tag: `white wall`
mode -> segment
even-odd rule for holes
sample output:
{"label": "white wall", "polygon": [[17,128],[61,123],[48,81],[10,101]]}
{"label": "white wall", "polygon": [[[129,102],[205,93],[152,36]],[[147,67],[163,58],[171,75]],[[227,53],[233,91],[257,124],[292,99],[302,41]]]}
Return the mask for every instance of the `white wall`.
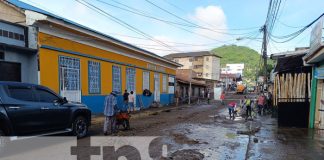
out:
{"label": "white wall", "polygon": [[245,64],[226,64],[226,66],[225,70],[222,70],[222,74],[239,74],[243,75],[244,65]]}
{"label": "white wall", "polygon": [[[213,56],[205,56],[204,59],[204,64],[203,77],[207,79],[220,80],[220,58]],[[208,57],[208,62],[207,60]]]}
{"label": "white wall", "polygon": [[184,57],[182,58],[175,58],[175,61],[178,63],[184,65],[181,67],[178,68],[180,69],[191,69],[192,65],[193,62],[190,62],[189,59],[193,57]]}

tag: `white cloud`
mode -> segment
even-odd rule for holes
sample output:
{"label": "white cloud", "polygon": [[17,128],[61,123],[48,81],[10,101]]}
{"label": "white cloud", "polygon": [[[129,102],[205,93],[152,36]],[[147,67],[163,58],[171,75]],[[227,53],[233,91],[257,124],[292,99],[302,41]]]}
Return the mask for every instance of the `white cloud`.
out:
{"label": "white cloud", "polygon": [[200,7],[196,8],[194,18],[201,23],[206,23],[209,25],[211,25],[218,28],[226,28],[226,18],[225,14],[222,9],[221,7],[217,6],[208,6],[206,7]]}
{"label": "white cloud", "polygon": [[[163,56],[171,53],[180,52],[189,52],[194,51],[209,50],[214,47],[210,46],[186,45],[171,42],[181,42],[189,44],[195,44],[214,43],[218,42],[204,37],[208,37],[222,41],[225,41],[227,37],[223,34],[204,29],[194,29],[193,32],[200,35],[193,35],[186,37],[180,37],[175,34],[166,34],[162,36],[154,36],[154,39],[161,41],[171,47],[169,48],[164,46],[158,43],[151,41],[143,40],[141,44],[145,43],[145,45],[139,46],[148,50],[158,54],[158,55]],[[223,29],[219,32],[227,32],[226,17],[221,7],[217,6],[208,6],[206,7],[197,7],[194,12],[190,17],[192,22],[204,27],[214,29]]]}
{"label": "white cloud", "polygon": [[[192,18],[195,22],[201,26],[212,29],[214,31],[203,29],[196,29],[195,32],[202,35],[215,39],[219,40],[223,40],[227,37],[223,34],[219,32],[227,32],[226,16],[222,8],[218,6],[208,6],[206,7],[197,7],[194,14]],[[220,29],[222,30],[217,30]]]}

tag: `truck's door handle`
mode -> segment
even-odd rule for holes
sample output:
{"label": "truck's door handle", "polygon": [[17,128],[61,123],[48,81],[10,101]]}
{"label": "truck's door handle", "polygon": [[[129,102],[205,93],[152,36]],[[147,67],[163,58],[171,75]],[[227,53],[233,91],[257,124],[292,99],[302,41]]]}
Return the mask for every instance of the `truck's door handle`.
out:
{"label": "truck's door handle", "polygon": [[9,107],[9,109],[20,109],[22,107],[16,106],[11,106],[13,107]]}
{"label": "truck's door handle", "polygon": [[49,110],[49,108],[47,107],[42,107],[41,110]]}

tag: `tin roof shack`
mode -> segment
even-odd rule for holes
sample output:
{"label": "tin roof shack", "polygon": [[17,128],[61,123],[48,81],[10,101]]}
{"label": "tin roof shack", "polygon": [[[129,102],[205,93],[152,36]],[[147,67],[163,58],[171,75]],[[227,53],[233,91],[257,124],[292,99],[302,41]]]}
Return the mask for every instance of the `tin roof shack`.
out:
{"label": "tin roof shack", "polygon": [[[195,77],[197,77],[197,73],[195,71],[188,69],[177,69],[176,74],[176,90],[178,91],[181,102],[186,103],[188,99],[190,90],[190,81],[191,83],[191,88],[192,86],[191,93],[191,100],[192,102],[197,100],[200,97],[206,97],[207,91],[206,86],[206,82],[201,80],[196,80]],[[191,77],[190,75],[191,73]]]}
{"label": "tin roof shack", "polygon": [[311,66],[305,66],[303,62],[303,56],[307,53],[308,49],[298,49],[298,48],[294,51],[280,53],[271,55],[271,59],[278,61],[274,69],[273,92],[273,103],[278,109],[278,122],[279,126],[308,128],[310,101],[309,99],[310,93],[311,71]]}
{"label": "tin roof shack", "polygon": [[310,45],[310,49],[307,55],[304,56],[304,60],[306,64],[311,65],[313,69],[313,72],[311,94],[310,120],[309,123],[310,128],[324,129],[324,41],[323,26],[323,22],[324,18],[321,18],[318,22],[313,28],[311,36]]}

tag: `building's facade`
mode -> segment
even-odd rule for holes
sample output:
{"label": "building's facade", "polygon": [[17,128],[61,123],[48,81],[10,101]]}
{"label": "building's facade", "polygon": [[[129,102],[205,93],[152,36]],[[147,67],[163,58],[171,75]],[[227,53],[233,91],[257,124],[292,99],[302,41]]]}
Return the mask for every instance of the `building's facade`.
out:
{"label": "building's facade", "polygon": [[[39,66],[39,84],[47,86],[56,92],[72,101],[78,101],[87,104],[93,113],[99,113],[103,111],[103,107],[104,97],[112,91],[116,91],[123,93],[125,89],[132,91],[136,94],[136,104],[137,108],[148,107],[155,101],[165,105],[173,102],[174,90],[174,81],[177,67],[181,65],[147,51],[98,32],[47,12],[16,0],[0,1],[7,7],[13,8],[18,12],[25,16],[26,25],[37,27]],[[152,92],[152,96],[143,96],[143,92],[146,88]],[[121,94],[118,98],[118,106],[124,105]]]}
{"label": "building's facade", "polygon": [[310,44],[310,48],[308,53],[304,58],[305,63],[309,64],[309,65],[313,66],[312,82],[311,89],[311,100],[310,115],[310,119],[309,124],[310,128],[324,129],[324,44],[323,23],[324,19],[322,16],[322,18],[318,20],[317,24],[313,27]]}
{"label": "building's facade", "polygon": [[226,64],[226,67],[221,69],[221,74],[238,74],[242,76],[243,76],[244,66],[244,64]]}
{"label": "building's facade", "polygon": [[[309,127],[310,104],[311,94],[311,80],[312,82],[311,74],[312,70],[311,66],[307,65],[303,62],[303,58],[308,51],[308,50],[298,50],[293,51],[288,51],[283,53],[273,54],[271,55],[271,59],[277,61],[274,70],[274,78],[272,82],[268,80],[268,84],[262,86],[261,90],[266,90],[272,93],[273,104],[278,110],[278,125],[285,127],[298,127],[305,128]],[[262,81],[258,82],[264,84],[264,77],[262,77]],[[295,114],[289,114],[293,110]]]}
{"label": "building's facade", "polygon": [[[189,96],[190,93],[191,99],[193,102],[199,98],[207,97],[206,96],[207,92],[207,86],[205,81],[197,80],[195,79],[197,75],[198,74],[194,71],[190,69],[178,69],[176,73],[176,90],[178,91],[179,95],[179,96],[182,100],[186,100]],[[190,82],[191,84],[191,95],[190,92]]]}
{"label": "building's facade", "polygon": [[0,3],[1,12],[0,13],[0,81],[16,81],[34,83],[38,83],[38,76],[37,71],[38,67],[37,62],[37,42],[36,31],[35,27],[25,25],[25,21],[23,15],[15,10],[14,8],[8,6],[3,3]]}
{"label": "building's facade", "polygon": [[220,80],[220,59],[222,58],[208,51],[201,51],[203,52],[199,52],[179,53],[172,54],[165,56],[165,57],[169,59],[182,65],[184,65],[178,69],[192,69],[197,73],[197,77],[199,78],[213,80]]}

